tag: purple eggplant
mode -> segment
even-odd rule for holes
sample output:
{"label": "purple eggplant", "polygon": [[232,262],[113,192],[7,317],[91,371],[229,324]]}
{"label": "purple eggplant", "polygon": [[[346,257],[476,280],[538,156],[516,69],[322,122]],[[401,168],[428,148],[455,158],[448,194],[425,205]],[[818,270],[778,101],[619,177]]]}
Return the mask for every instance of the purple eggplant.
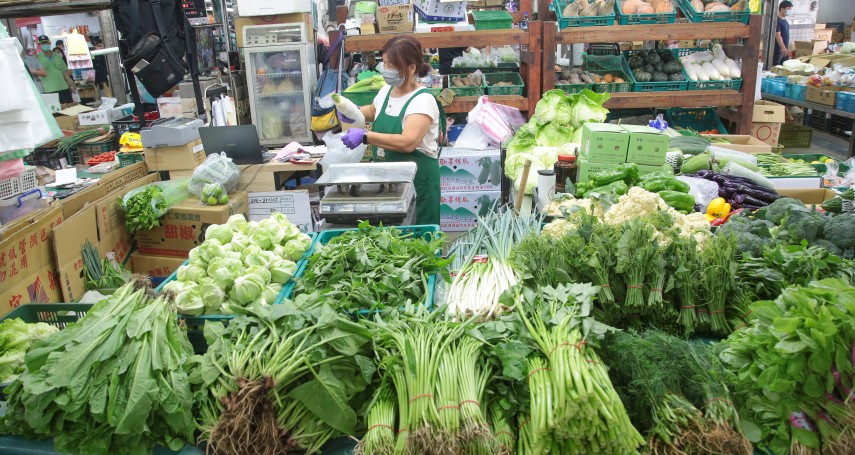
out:
{"label": "purple eggplant", "polygon": [[743,207],[750,206],[760,207],[764,207],[770,203],[766,202],[747,194],[736,194],[733,198],[733,202]]}
{"label": "purple eggplant", "polygon": [[768,204],[780,198],[779,194],[760,190],[756,188],[736,183],[728,183],[721,186],[724,188],[731,194],[744,194],[763,201]]}

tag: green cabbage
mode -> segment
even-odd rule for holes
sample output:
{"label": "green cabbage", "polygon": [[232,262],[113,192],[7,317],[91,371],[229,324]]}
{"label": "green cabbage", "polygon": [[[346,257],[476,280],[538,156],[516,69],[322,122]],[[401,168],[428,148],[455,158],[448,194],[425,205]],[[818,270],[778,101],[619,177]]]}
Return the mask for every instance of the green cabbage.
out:
{"label": "green cabbage", "polygon": [[263,250],[271,250],[274,243],[270,232],[264,229],[256,229],[250,233],[249,236],[251,242],[258,247]]}
{"label": "green cabbage", "polygon": [[176,272],[176,279],[180,282],[188,282],[199,283],[204,278],[208,276],[206,270],[200,266],[192,263],[188,265],[183,265],[178,268]]}
{"label": "green cabbage", "polygon": [[[282,225],[275,220],[270,218],[260,221],[257,229],[267,231],[269,237],[272,245],[281,244],[285,236],[285,230]],[[271,247],[265,249],[272,249],[272,246]]]}
{"label": "green cabbage", "polygon": [[227,225],[231,227],[233,231],[245,233],[245,228],[247,227],[248,223],[244,216],[240,214],[236,214],[229,217],[227,221]]}
{"label": "green cabbage", "polygon": [[562,125],[566,125],[571,124],[572,118],[570,99],[565,94],[562,90],[556,89],[545,92],[536,106],[534,115],[538,122],[542,124],[552,122],[556,122]]}
{"label": "green cabbage", "polygon": [[536,155],[529,153],[520,153],[507,158],[505,162],[505,175],[512,180],[517,179],[521,174],[524,168],[525,162],[527,160],[531,160],[533,166],[536,164],[542,164],[541,159]]}
{"label": "green cabbage", "polygon": [[194,286],[183,291],[178,294],[175,299],[176,308],[179,313],[192,316],[198,316],[204,313],[206,308],[205,303],[199,291],[199,286]]}
{"label": "green cabbage", "polygon": [[556,122],[552,122],[545,125],[540,129],[536,137],[537,146],[559,147],[571,141],[575,130],[569,126],[562,126]]}
{"label": "green cabbage", "polygon": [[297,265],[294,261],[278,258],[270,265],[271,281],[275,283],[281,283],[283,284],[290,280],[297,268]]}
{"label": "green cabbage", "polygon": [[226,294],[222,288],[216,284],[207,283],[205,284],[201,284],[198,289],[199,294],[203,301],[205,306],[205,313],[214,313],[219,310],[226,298]]}
{"label": "green cabbage", "polygon": [[245,275],[255,275],[261,278],[265,285],[271,281],[272,275],[269,269],[258,266],[249,266],[246,270]]}
{"label": "green cabbage", "polygon": [[305,252],[307,251],[309,246],[307,245],[299,239],[293,239],[285,243],[283,247],[285,251],[286,256],[282,256],[287,259],[294,261],[300,260]]}
{"label": "green cabbage", "polygon": [[243,273],[244,265],[241,261],[233,258],[218,257],[209,262],[207,272],[208,276],[214,279],[220,286],[225,288],[227,284],[233,281]]}
{"label": "green cabbage", "polygon": [[610,110],[603,107],[604,103],[610,99],[610,93],[597,93],[586,89],[581,92],[572,96],[571,109],[571,124],[576,128],[580,128],[583,123],[601,123],[605,122]]}
{"label": "green cabbage", "polygon": [[282,289],[283,285],[276,283],[271,283],[266,286],[262,292],[261,298],[268,304],[273,304],[280,293]]}
{"label": "green cabbage", "polygon": [[232,240],[234,234],[231,226],[227,225],[216,225],[216,224],[208,227],[205,234],[205,240],[216,239],[220,241],[224,245],[229,244]]}
{"label": "green cabbage", "polygon": [[273,261],[278,257],[271,251],[263,251],[255,251],[247,255],[244,259],[244,263],[248,266],[257,266],[265,268],[270,268]]}
{"label": "green cabbage", "polygon": [[211,239],[204,242],[194,249],[196,252],[198,259],[207,264],[214,258],[223,256],[223,245],[218,239]]}
{"label": "green cabbage", "polygon": [[239,304],[246,305],[258,299],[266,286],[269,280],[263,280],[264,277],[256,273],[248,273],[235,280],[234,285],[229,294],[229,298]]}

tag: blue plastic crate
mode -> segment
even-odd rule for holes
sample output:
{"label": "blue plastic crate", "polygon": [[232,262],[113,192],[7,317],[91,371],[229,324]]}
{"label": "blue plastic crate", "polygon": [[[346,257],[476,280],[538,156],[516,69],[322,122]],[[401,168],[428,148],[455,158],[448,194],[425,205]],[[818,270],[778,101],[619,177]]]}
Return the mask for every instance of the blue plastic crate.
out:
{"label": "blue plastic crate", "polygon": [[[401,231],[403,235],[411,234],[415,237],[426,237],[433,236],[441,232],[439,225],[416,225],[412,226],[385,226],[388,228],[393,228]],[[357,231],[358,228],[344,229],[322,231],[314,243],[318,245],[326,245],[333,239],[347,232]],[[427,284],[427,288],[425,292],[425,305],[429,308],[433,308],[437,275],[433,274],[428,276]],[[282,300],[291,298],[295,284],[293,279],[287,289],[283,287],[283,292],[280,296]],[[366,316],[379,312],[376,310],[359,310],[353,315]],[[310,256],[303,265],[303,269],[298,271],[300,278],[305,274],[305,268],[309,265],[311,258]],[[441,255],[442,251],[437,251],[437,256]],[[281,303],[280,299],[275,303]]]}
{"label": "blue plastic crate", "polygon": [[[784,97],[785,95],[786,82],[786,78],[764,78],[761,87],[761,91],[768,94],[773,96]],[[766,90],[764,92],[763,88],[764,84],[766,86]]]}
{"label": "blue plastic crate", "polygon": [[836,109],[846,112],[855,113],[855,92],[838,92],[836,100]]}
{"label": "blue plastic crate", "polygon": [[784,97],[797,101],[805,102],[806,98],[806,86],[797,84],[789,83],[785,82]]}

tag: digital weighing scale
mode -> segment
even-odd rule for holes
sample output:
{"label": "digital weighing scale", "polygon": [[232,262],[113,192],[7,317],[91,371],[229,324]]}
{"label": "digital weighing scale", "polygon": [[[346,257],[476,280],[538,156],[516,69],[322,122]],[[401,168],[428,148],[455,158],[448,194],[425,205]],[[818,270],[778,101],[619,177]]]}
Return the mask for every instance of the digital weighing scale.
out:
{"label": "digital weighing scale", "polygon": [[413,181],[417,167],[415,163],[358,163],[356,164],[334,164],[329,166],[324,174],[318,179],[317,184],[325,186],[325,194],[320,203],[320,215],[330,224],[354,226],[360,221],[368,221],[372,224],[399,225],[412,224],[415,212],[415,192]]}

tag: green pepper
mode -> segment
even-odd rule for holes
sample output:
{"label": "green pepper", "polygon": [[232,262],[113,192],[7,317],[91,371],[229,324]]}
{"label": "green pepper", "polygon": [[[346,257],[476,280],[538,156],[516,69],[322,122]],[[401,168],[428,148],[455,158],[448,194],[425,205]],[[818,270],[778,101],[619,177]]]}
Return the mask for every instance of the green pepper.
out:
{"label": "green pepper", "polygon": [[590,181],[576,184],[576,189],[575,196],[581,198],[585,197],[585,194],[593,188],[594,186],[593,182]]}
{"label": "green pepper", "polygon": [[621,180],[619,180],[606,185],[597,187],[592,189],[588,191],[588,194],[597,192],[595,193],[605,194],[615,199],[620,196],[627,193],[628,189],[629,189],[628,185]]}
{"label": "green pepper", "polygon": [[657,193],[664,201],[667,204],[678,211],[688,213],[694,211],[695,199],[692,195],[676,191],[668,190],[664,190]]}
{"label": "green pepper", "polygon": [[651,192],[657,193],[664,190],[670,190],[685,193],[689,193],[689,185],[672,177],[659,176],[655,178],[647,179],[641,182],[639,186],[648,191]]}
{"label": "green pepper", "polygon": [[594,184],[597,187],[606,185],[616,181],[623,181],[628,185],[632,185],[638,179],[639,171],[637,164],[633,163],[627,163],[616,166],[614,169],[594,174],[591,176],[591,180]]}

